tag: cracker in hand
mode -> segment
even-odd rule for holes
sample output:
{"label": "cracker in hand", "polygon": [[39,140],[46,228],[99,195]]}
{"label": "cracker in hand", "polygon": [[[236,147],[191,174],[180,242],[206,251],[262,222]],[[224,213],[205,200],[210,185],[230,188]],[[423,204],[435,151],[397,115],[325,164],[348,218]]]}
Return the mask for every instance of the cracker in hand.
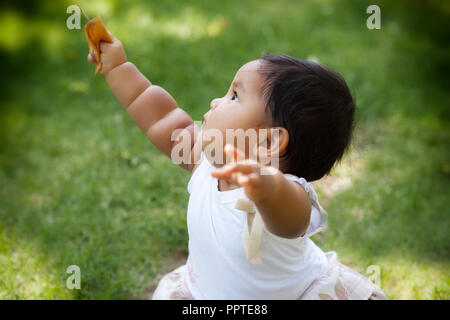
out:
{"label": "cracker in hand", "polygon": [[89,47],[90,51],[94,53],[97,63],[95,73],[99,72],[102,68],[102,65],[100,53],[100,42],[105,41],[111,43],[113,42],[113,40],[108,32],[99,16],[97,16],[90,20],[85,26],[85,32]]}

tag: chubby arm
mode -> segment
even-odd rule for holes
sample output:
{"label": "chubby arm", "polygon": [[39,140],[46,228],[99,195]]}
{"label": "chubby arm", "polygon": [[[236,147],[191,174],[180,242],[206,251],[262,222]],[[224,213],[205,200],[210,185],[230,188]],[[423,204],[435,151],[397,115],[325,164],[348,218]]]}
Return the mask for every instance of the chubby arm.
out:
{"label": "chubby arm", "polygon": [[[309,225],[311,209],[311,204],[308,196],[305,190],[297,183],[286,179],[282,172],[273,167],[265,167],[273,174],[267,174],[261,175],[261,165],[254,161],[250,160],[244,161],[233,161],[218,169],[211,172],[212,176],[222,179],[230,180],[233,184],[244,187],[245,194],[254,202],[260,213],[266,227],[272,233],[285,238],[295,238],[303,235],[306,231]],[[245,159],[242,155],[238,157],[238,152],[232,145],[228,145],[224,147],[226,154],[232,159]]]}
{"label": "chubby arm", "polygon": [[[187,163],[181,163],[180,166],[191,172],[197,159],[199,152],[194,152],[194,148],[200,147],[195,144],[199,129],[187,113],[177,106],[176,102],[170,94],[160,86],[154,85],[139,71],[135,65],[127,61],[123,47],[120,41],[110,34],[113,39],[112,43],[100,42],[102,68],[99,72],[104,75],[107,82],[115,96],[133,120],[146,135],[151,142],[171,159],[172,150],[177,143],[183,143],[183,139],[188,139],[189,148],[181,149],[180,156],[184,156],[182,152],[189,152],[188,158],[191,160]],[[89,54],[88,60],[95,64],[96,60],[93,54]]]}
{"label": "chubby arm", "polygon": [[274,175],[268,175],[272,178],[272,182],[263,185],[263,188],[270,191],[268,195],[255,203],[268,229],[273,233],[282,237],[291,238],[295,238],[301,236],[306,232],[309,225],[311,209],[309,198],[305,190],[296,182],[291,181],[285,178],[281,171],[278,170]]}

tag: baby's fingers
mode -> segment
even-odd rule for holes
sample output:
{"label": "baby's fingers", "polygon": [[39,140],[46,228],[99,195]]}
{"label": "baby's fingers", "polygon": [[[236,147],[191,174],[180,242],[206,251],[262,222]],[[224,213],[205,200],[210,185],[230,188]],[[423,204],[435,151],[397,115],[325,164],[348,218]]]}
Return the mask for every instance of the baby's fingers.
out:
{"label": "baby's fingers", "polygon": [[248,174],[253,172],[254,170],[253,165],[249,163],[233,163],[225,165],[221,168],[212,171],[211,173],[213,177],[225,179],[230,179],[233,173],[235,173],[239,172],[243,174]]}
{"label": "baby's fingers", "polygon": [[219,169],[218,169],[211,171],[211,175],[219,179],[230,179],[233,172],[233,171],[228,168],[221,168]]}
{"label": "baby's fingers", "polygon": [[238,184],[242,186],[251,186],[255,187],[259,185],[260,181],[260,177],[259,175],[255,173],[250,173],[252,174],[245,175],[241,175],[237,177]]}
{"label": "baby's fingers", "polygon": [[227,156],[228,160],[231,162],[235,162],[245,160],[245,155],[237,149],[232,145],[230,144],[226,144],[224,147],[224,151]]}
{"label": "baby's fingers", "polygon": [[101,52],[106,53],[109,51],[122,46],[122,45],[121,41],[116,38],[110,33],[109,33],[112,39],[112,42],[104,41],[105,40],[100,41],[99,46]]}
{"label": "baby's fingers", "polygon": [[117,39],[111,32],[107,31],[109,35],[111,38],[112,40],[113,38],[113,41],[117,40]]}
{"label": "baby's fingers", "polygon": [[114,47],[114,43],[115,42],[111,43],[104,41],[100,41],[99,48],[100,48],[100,52],[103,53],[108,53],[108,51],[112,49]]}
{"label": "baby's fingers", "polygon": [[93,63],[97,63],[97,60],[94,53],[92,52],[91,51],[88,55],[88,57],[87,57],[89,62]]}

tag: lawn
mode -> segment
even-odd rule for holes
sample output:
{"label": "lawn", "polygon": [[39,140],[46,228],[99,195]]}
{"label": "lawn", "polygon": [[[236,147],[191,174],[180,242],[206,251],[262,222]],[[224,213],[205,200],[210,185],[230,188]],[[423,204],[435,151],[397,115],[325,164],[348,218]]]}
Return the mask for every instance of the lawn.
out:
{"label": "lawn", "polygon": [[[152,82],[167,89],[194,120],[201,120],[212,98],[223,96],[238,68],[246,62],[260,57],[262,52],[283,53],[306,59],[314,59],[339,71],[348,82],[357,101],[357,128],[351,150],[330,176],[314,183],[329,217],[327,230],[313,238],[324,250],[336,250],[342,262],[365,274],[371,265],[378,266],[381,273],[380,283],[390,299],[450,299],[450,133],[449,129],[450,111],[450,46],[444,26],[450,17],[450,4],[444,1],[288,1],[102,1],[79,1],[89,16],[100,15],[109,30],[123,42],[128,56]],[[16,2],[10,5],[0,4],[1,103],[0,108],[0,299],[119,299],[142,298],[170,263],[187,252],[186,216],[189,174],[176,166],[153,146],[123,110],[100,75],[94,75],[94,66],[87,62],[87,44],[82,30],[68,30],[65,26],[67,1]],[[381,30],[368,30],[366,9],[372,3],[381,7]],[[68,290],[66,268],[75,264],[81,269],[81,290]]]}

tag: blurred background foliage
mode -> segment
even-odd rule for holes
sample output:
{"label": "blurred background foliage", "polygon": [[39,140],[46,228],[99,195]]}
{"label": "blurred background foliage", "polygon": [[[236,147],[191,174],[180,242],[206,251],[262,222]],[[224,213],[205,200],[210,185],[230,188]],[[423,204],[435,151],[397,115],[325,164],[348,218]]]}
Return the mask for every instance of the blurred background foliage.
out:
{"label": "blurred background foliage", "polygon": [[[449,299],[450,273],[449,205],[450,155],[449,36],[450,1],[345,1],[329,0],[299,1],[196,1],[192,0],[146,1],[91,0],[79,2],[89,16],[100,15],[109,30],[123,42],[128,56],[152,82],[165,87],[194,120],[199,120],[208,109],[210,100],[225,93],[237,69],[246,62],[258,58],[263,52],[282,53],[305,59],[314,59],[340,72],[348,82],[357,102],[357,128],[352,149],[330,176],[314,183],[329,214],[329,228],[313,239],[325,250],[336,250],[342,261],[364,274],[369,265],[379,265],[381,272],[381,285],[390,299]],[[173,164],[151,144],[128,117],[107,87],[103,79],[86,60],[88,50],[83,30],[67,30],[66,25],[68,1],[22,1],[0,3],[0,95],[0,299],[70,299],[147,298],[146,290],[156,283],[169,264],[182,263],[187,251],[186,216],[189,174]],[[381,30],[368,30],[366,8],[373,3],[381,7]],[[66,268],[74,264],[81,267],[81,290],[68,290]]]}

